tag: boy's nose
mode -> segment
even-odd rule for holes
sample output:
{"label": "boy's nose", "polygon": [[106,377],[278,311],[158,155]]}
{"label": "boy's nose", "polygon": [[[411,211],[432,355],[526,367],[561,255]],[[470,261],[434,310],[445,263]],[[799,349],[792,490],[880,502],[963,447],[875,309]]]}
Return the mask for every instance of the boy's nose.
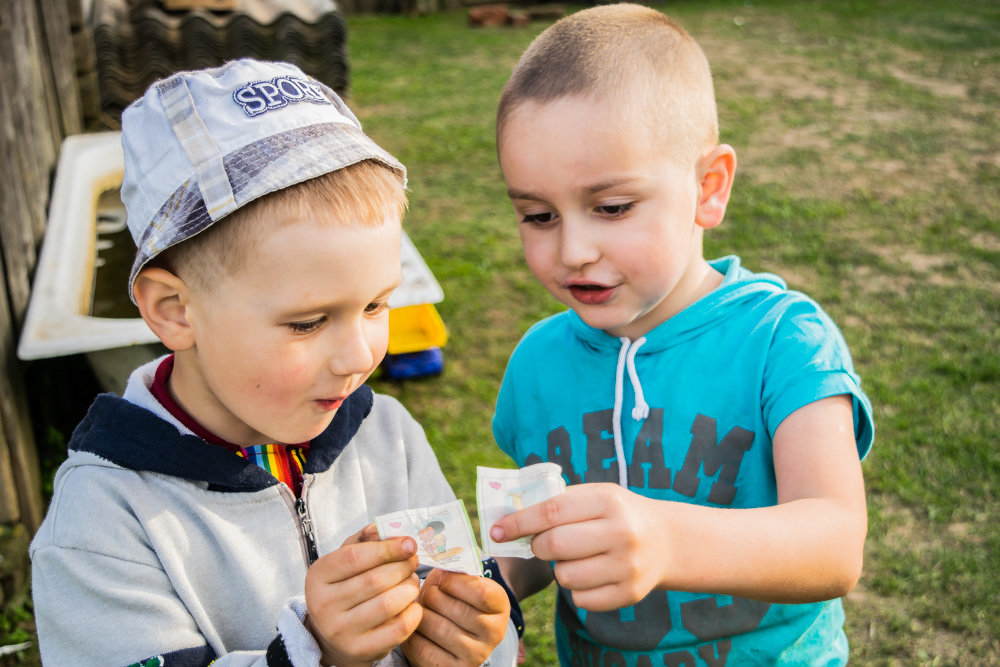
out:
{"label": "boy's nose", "polygon": [[565,220],[560,229],[560,260],[567,267],[576,269],[596,262],[600,256],[600,250],[598,241],[591,226],[583,222],[577,222]]}
{"label": "boy's nose", "polygon": [[338,376],[349,376],[365,373],[371,370],[376,361],[370,334],[362,322],[347,330],[333,342],[329,364],[330,372]]}

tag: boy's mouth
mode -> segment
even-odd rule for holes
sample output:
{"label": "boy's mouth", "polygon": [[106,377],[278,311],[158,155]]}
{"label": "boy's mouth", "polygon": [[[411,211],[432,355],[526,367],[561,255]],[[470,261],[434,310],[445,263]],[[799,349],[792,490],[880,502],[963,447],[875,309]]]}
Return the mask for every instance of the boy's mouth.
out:
{"label": "boy's mouth", "polygon": [[607,302],[612,296],[615,290],[615,286],[608,286],[596,284],[584,283],[579,284],[570,284],[565,286],[576,300],[583,304],[590,305],[595,305]]}
{"label": "boy's mouth", "polygon": [[326,411],[330,411],[335,410],[341,406],[344,401],[344,398],[339,398],[337,399],[318,399],[314,402],[321,407],[320,408]]}

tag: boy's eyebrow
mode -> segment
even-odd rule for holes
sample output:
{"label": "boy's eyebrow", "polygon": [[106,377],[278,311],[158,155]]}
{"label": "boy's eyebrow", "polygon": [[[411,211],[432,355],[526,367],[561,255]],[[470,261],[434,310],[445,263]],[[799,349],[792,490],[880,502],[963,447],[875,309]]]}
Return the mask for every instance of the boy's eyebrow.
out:
{"label": "boy's eyebrow", "polygon": [[[634,177],[625,175],[620,177],[614,178],[581,188],[583,192],[590,194],[594,194],[611,188],[630,183],[636,180]],[[508,198],[515,199],[539,201],[545,201],[544,197],[538,194],[532,192],[519,190],[512,188],[508,188]]]}
{"label": "boy's eyebrow", "polygon": [[509,199],[522,199],[527,200],[542,201],[543,199],[540,195],[530,192],[517,190],[509,187],[507,192]]}
{"label": "boy's eyebrow", "polygon": [[587,186],[582,189],[589,194],[594,194],[601,191],[629,183],[635,180],[633,177],[625,175]]}
{"label": "boy's eyebrow", "polygon": [[[344,301],[340,300],[326,301],[319,300],[305,304],[294,305],[281,312],[280,316],[285,318],[301,316],[318,312],[326,311],[344,305]],[[388,299],[395,290],[399,288],[401,282],[397,282],[379,293],[372,301],[376,301],[380,299]]]}

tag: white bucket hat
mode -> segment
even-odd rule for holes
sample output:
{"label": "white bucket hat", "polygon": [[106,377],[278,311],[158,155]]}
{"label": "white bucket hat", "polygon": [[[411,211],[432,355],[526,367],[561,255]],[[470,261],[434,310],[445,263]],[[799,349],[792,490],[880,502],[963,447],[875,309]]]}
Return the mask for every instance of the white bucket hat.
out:
{"label": "white bucket hat", "polygon": [[233,211],[258,197],[371,158],[398,172],[405,182],[405,167],[363,133],[358,119],[332,89],[302,72],[293,64],[242,59],[215,68],[177,73],[150,86],[146,93],[122,113],[122,140],[125,161],[121,197],[127,211],[127,224],[138,249],[129,280],[129,295],[138,272],[158,253],[195,235]]}

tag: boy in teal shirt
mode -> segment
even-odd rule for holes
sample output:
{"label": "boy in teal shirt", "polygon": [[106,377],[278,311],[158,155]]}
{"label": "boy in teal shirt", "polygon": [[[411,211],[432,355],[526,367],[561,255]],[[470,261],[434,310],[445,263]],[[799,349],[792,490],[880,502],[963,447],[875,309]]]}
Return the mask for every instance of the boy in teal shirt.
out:
{"label": "boy in teal shirt", "polygon": [[681,27],[657,11],[628,4],[591,8],[562,20],[540,35],[521,58],[501,96],[497,124],[498,151],[529,267],[546,288],[570,310],[538,323],[522,339],[510,360],[497,402],[493,428],[498,444],[520,465],[555,460],[569,483],[566,494],[500,519],[490,531],[497,542],[533,535],[534,560],[506,559],[500,566],[520,599],[558,580],[557,643],[562,664],[611,665],[841,664],[848,658],[840,598],[859,578],[868,519],[860,462],[872,443],[872,414],[841,333],[817,304],[773,275],[750,272],[733,256],[708,262],[702,253],[703,232],[722,223],[737,166],[734,148],[719,143],[711,73],[703,51]]}

